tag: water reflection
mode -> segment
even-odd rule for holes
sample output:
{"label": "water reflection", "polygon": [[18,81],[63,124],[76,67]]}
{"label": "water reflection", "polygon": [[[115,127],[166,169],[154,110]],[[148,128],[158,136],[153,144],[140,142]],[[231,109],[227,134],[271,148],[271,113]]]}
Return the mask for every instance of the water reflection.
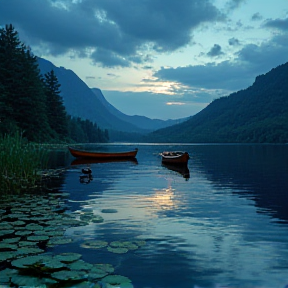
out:
{"label": "water reflection", "polygon": [[188,168],[187,164],[177,164],[179,165],[172,164],[162,163],[162,166],[173,171],[180,173],[184,178],[188,180],[190,177],[190,172]]}
{"label": "water reflection", "polygon": [[[100,261],[112,263],[117,267],[116,273],[128,276],[137,288],[151,287],[155,288],[228,287],[254,288],[283,287],[288,283],[288,235],[286,222],[281,224],[273,222],[270,218],[287,220],[288,164],[288,147],[220,145],[192,145],[184,148],[179,147],[145,146],[139,148],[138,165],[130,162],[93,163],[89,166],[93,172],[93,180],[87,185],[79,184],[79,175],[84,164],[74,165],[68,170],[62,190],[70,192],[70,209],[72,213],[90,209],[104,218],[104,222],[100,224],[91,223],[87,226],[68,230],[68,235],[76,235],[77,240],[72,244],[57,249],[63,251],[81,252],[83,259],[89,262]],[[96,252],[81,248],[81,243],[88,239],[109,241],[136,239],[146,239],[146,246],[136,251],[122,255],[113,255],[103,248]],[[191,156],[188,169],[193,181],[187,181],[172,170],[161,165],[161,159],[157,156],[159,150],[187,150]],[[116,209],[117,213],[102,213],[103,209]]]}

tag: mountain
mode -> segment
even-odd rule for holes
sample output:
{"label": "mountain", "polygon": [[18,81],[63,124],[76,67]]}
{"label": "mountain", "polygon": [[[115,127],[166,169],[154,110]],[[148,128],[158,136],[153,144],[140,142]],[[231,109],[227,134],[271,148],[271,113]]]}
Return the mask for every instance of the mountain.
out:
{"label": "mountain", "polygon": [[269,72],[263,75],[257,76],[253,85],[246,89],[215,100],[204,109],[183,123],[149,133],[143,141],[152,142],[213,143],[288,143],[288,83],[287,79],[288,71],[288,62],[273,69]]}
{"label": "mountain", "polygon": [[183,118],[175,120],[168,120],[152,119],[148,118],[148,117],[135,115],[131,116],[125,114],[121,112],[108,102],[103,95],[101,90],[98,88],[91,88],[92,91],[107,109],[109,112],[116,116],[120,119],[126,122],[131,123],[137,127],[143,129],[144,126],[146,130],[150,130],[150,131],[159,129],[174,125],[180,123],[181,123],[187,119],[188,118]]}
{"label": "mountain", "polygon": [[83,119],[87,119],[93,122],[96,122],[101,129],[107,129],[110,131],[122,131],[122,137],[126,133],[133,133],[144,134],[160,128],[169,126],[184,120],[166,120],[168,121],[147,118],[143,116],[129,116],[124,114],[118,110],[107,101],[103,95],[100,89],[95,88],[91,89],[72,71],[63,67],[57,67],[47,60],[41,58],[37,58],[41,74],[45,74],[53,69],[58,79],[58,81],[61,85],[60,90],[64,105],[68,114],[74,117],[79,117]]}

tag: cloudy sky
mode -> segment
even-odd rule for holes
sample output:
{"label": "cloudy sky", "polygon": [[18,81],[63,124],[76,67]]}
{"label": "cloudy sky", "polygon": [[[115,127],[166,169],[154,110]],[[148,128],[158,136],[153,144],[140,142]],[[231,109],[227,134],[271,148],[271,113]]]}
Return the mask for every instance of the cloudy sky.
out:
{"label": "cloudy sky", "polygon": [[12,23],[20,35],[20,40],[31,47],[34,54],[50,61],[55,65],[71,69],[91,88],[97,87],[101,89],[106,99],[119,110],[129,115],[143,115],[151,118],[174,119],[193,115],[208,105],[212,100],[250,86],[257,75],[266,73],[273,68],[288,61],[288,0],[72,0],[0,0],[0,26]]}

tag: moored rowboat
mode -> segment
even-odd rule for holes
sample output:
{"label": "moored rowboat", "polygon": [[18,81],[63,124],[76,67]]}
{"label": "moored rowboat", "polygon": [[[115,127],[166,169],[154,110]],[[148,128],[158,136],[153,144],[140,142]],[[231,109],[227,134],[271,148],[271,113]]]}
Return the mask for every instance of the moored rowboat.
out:
{"label": "moored rowboat", "polygon": [[72,155],[73,156],[77,158],[84,158],[103,159],[132,159],[136,157],[138,151],[137,147],[134,151],[122,152],[94,152],[90,151],[80,150],[70,147],[68,147],[69,150]]}
{"label": "moored rowboat", "polygon": [[166,152],[163,152],[159,154],[162,156],[162,162],[165,163],[180,164],[184,164],[188,162],[189,158],[190,158],[188,153],[187,152],[177,151],[170,151]]}

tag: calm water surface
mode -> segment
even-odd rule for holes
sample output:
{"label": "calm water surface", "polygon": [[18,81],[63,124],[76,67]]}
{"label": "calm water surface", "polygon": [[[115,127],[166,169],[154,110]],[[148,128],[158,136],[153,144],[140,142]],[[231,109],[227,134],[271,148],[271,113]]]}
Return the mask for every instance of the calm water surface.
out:
{"label": "calm water surface", "polygon": [[[104,219],[104,223],[68,229],[66,234],[76,239],[72,244],[57,246],[52,250],[56,253],[67,252],[77,252],[83,255],[83,260],[92,263],[111,263],[116,267],[115,273],[129,277],[136,288],[148,288],[245,287],[285,288],[288,283],[288,145],[155,145],[104,145],[96,148],[105,151],[126,151],[138,147],[137,163],[131,162],[90,163],[94,179],[89,183],[80,183],[81,169],[88,165],[70,165],[74,158],[66,155],[65,165],[69,167],[65,174],[60,190],[69,193],[69,212],[93,210],[94,214],[101,215]],[[80,244],[90,239],[107,241],[126,240],[146,240],[146,245],[139,249],[125,254],[113,254],[104,249],[93,250],[81,248]],[[160,152],[166,150],[183,150],[189,152],[191,158],[188,164],[190,178],[161,165]],[[118,213],[103,213],[102,209],[116,209]],[[97,147],[87,146],[92,149]]]}

